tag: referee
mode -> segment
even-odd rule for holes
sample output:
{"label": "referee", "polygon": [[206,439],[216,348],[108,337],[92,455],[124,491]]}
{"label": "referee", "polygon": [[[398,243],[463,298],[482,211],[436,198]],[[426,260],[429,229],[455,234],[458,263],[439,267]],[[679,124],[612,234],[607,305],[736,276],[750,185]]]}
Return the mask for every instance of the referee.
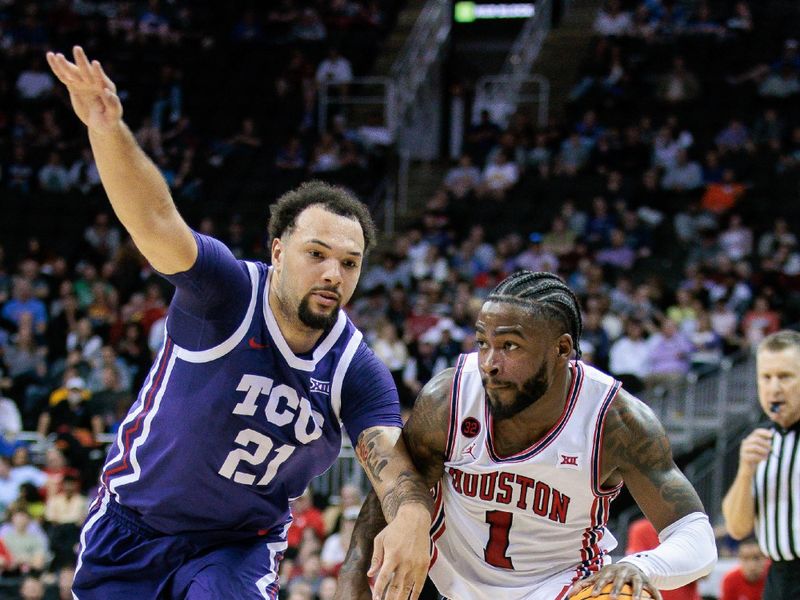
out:
{"label": "referee", "polygon": [[734,539],[744,539],[754,530],[762,552],[772,560],[763,596],[764,600],[782,600],[800,598],[800,332],[784,330],[769,336],[762,341],[757,350],[758,395],[761,407],[773,423],[770,428],[757,428],[745,438],[741,445],[739,466],[735,479],[722,504],[727,530]]}

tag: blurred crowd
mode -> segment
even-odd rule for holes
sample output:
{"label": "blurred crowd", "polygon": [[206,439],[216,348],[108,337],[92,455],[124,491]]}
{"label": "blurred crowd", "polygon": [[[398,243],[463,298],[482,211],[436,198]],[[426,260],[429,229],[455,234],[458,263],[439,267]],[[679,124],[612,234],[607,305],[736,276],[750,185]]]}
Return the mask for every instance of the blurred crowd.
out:
{"label": "blurred crowd", "polygon": [[[45,50],[81,44],[104,65],[121,90],[126,119],[171,186],[179,208],[194,229],[221,238],[240,257],[264,259],[267,203],[300,181],[313,176],[352,187],[365,201],[377,190],[392,142],[373,114],[356,128],[344,111],[319,124],[317,106],[322,85],[335,97],[347,98],[352,77],[367,73],[380,40],[393,25],[399,1],[292,0],[210,8],[199,2],[0,1],[0,254],[0,511],[0,598],[67,598],[78,536],[106,449],[145,377],[161,339],[171,288],[150,269],[108,209],[86,139],[42,58]],[[562,117],[536,126],[524,111],[500,124],[486,110],[467,132],[462,153],[415,222],[381,245],[364,270],[358,297],[347,309],[395,378],[406,411],[427,379],[473,348],[472,327],[483,297],[515,268],[556,271],[574,288],[584,306],[583,358],[613,373],[634,393],[675,394],[690,371],[700,375],[800,317],[800,187],[800,60],[797,11],[778,23],[753,2],[628,1],[610,0],[597,15],[594,37]],[[330,599],[363,491],[346,485],[336,497],[302,496],[293,507],[295,519],[281,573],[282,597],[299,600]]]}

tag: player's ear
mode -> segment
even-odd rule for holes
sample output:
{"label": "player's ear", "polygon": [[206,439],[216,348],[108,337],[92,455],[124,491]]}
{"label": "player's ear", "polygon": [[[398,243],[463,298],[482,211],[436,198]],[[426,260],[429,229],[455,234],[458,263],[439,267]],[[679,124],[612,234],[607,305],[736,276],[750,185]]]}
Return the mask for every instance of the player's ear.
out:
{"label": "player's ear", "polygon": [[283,252],[281,241],[279,238],[273,238],[271,245],[271,264],[274,266],[278,266],[281,260]]}
{"label": "player's ear", "polygon": [[574,347],[573,341],[571,335],[567,333],[562,333],[557,340],[557,354],[559,359],[569,360],[572,358]]}

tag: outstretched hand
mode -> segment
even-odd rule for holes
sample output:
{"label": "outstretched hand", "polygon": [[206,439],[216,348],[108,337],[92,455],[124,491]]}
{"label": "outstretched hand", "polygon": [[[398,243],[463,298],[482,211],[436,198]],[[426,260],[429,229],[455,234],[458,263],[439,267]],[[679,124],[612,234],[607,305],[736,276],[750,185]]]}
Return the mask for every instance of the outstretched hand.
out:
{"label": "outstretched hand", "polygon": [[96,60],[90,62],[81,46],[74,46],[73,51],[74,62],[70,62],[63,54],[50,52],[46,55],[49,66],[55,75],[68,89],[73,109],[82,122],[93,132],[101,134],[107,133],[119,126],[123,112],[121,103],[116,93],[116,87],[112,80],[106,75],[100,63]]}
{"label": "outstretched hand", "polygon": [[373,556],[368,575],[375,578],[373,598],[388,600],[416,600],[422,591],[430,562],[430,515],[424,505],[412,505],[399,509],[396,517],[374,540]]}
{"label": "outstretched hand", "polygon": [[642,600],[648,596],[641,596],[642,591],[647,591],[655,600],[663,600],[659,590],[654,587],[640,569],[629,563],[622,562],[620,563],[606,566],[590,577],[577,581],[569,591],[566,597],[569,598],[586,588],[592,587],[594,591],[600,592],[608,583],[613,583],[613,587],[610,593],[612,598],[616,598],[626,583],[632,587],[632,600]]}

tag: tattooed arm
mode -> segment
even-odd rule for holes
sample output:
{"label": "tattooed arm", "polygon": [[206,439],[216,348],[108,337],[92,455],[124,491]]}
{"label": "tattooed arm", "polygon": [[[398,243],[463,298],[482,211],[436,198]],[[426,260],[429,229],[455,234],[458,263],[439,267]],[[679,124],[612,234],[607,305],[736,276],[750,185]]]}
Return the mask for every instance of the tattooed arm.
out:
{"label": "tattooed arm", "polygon": [[[399,542],[398,555],[418,554],[425,564],[422,579],[413,582],[413,599],[420,593],[428,567],[430,544],[429,529],[425,531],[424,550],[411,548],[407,529],[399,528],[394,531],[385,524],[391,520],[391,512],[399,503],[396,489],[387,490],[383,503],[379,501],[380,490],[376,487],[368,497],[357,520],[346,559],[340,571],[336,598],[344,600],[371,598],[366,571],[372,576],[379,567],[375,585],[375,597],[380,598],[388,585],[387,599],[406,599],[412,589],[403,586],[396,576],[390,580],[396,556],[389,556],[395,534]],[[416,401],[410,418],[403,429],[402,440],[416,469],[424,479],[426,500],[430,503],[431,496],[428,491],[442,476],[444,463],[449,411],[449,393],[454,371],[449,369],[437,375],[424,387]],[[389,466],[384,462],[371,463],[368,459],[363,461],[368,471],[378,471],[379,476],[388,480],[387,470]],[[360,437],[359,445],[365,440],[370,429]],[[415,487],[411,498],[417,498]]]}
{"label": "tattooed arm", "polygon": [[673,461],[671,448],[667,434],[655,415],[649,407],[622,389],[608,411],[604,428],[602,473],[607,487],[623,480],[644,514],[659,531],[685,516],[695,512],[703,512],[703,506],[695,490]]}
{"label": "tattooed arm", "polygon": [[644,588],[657,598],[661,598],[658,589],[674,589],[701,577],[711,571],[716,560],[716,549],[714,536],[701,502],[693,487],[674,462],[667,434],[650,408],[626,392],[620,391],[608,411],[603,432],[601,478],[603,488],[608,489],[623,481],[644,513],[659,533],[661,544],[655,549],[639,552],[603,569],[597,574],[578,583],[572,591],[593,585],[598,589],[613,581],[617,593],[625,582],[633,587],[634,597]]}

